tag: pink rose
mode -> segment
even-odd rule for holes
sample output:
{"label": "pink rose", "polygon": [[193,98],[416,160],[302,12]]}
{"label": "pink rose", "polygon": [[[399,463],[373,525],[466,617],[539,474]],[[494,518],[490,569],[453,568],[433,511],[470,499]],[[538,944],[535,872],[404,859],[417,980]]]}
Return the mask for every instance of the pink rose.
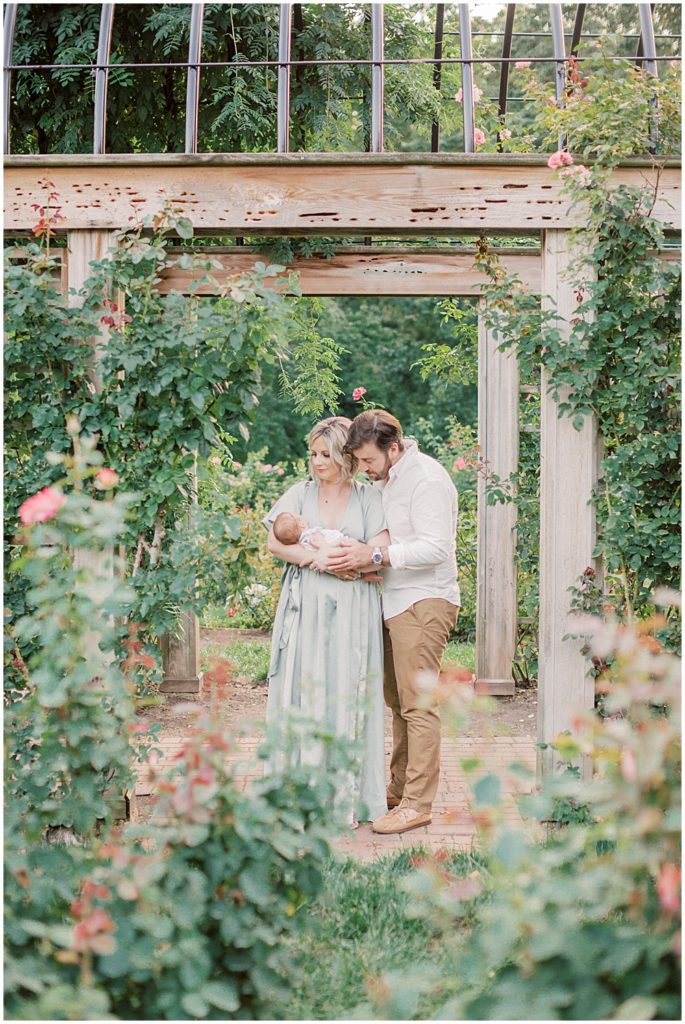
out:
{"label": "pink rose", "polygon": [[620,759],[620,768],[622,776],[627,782],[632,783],[637,782],[637,765],[635,755],[633,751],[629,749],[625,749],[621,752]]}
{"label": "pink rose", "polygon": [[117,485],[119,480],[118,475],[115,471],[110,468],[102,468],[97,474],[95,479],[98,485],[103,489],[109,489]]}
{"label": "pink rose", "polygon": [[367,389],[363,387],[358,387],[353,391],[352,396],[354,401],[358,401],[367,393]]}
{"label": "pink rose", "polygon": [[573,164],[573,158],[567,151],[560,150],[550,156],[547,162],[547,166],[551,169],[557,169],[563,166],[567,166]]}
{"label": "pink rose", "polygon": [[[473,102],[477,102],[481,99],[482,95],[482,91],[474,84],[472,87]],[[463,90],[464,89],[460,88],[454,96],[454,100],[458,103],[461,103],[463,100]]]}
{"label": "pink rose", "polygon": [[517,69],[525,69],[531,67],[531,60],[520,60],[515,62],[514,67]]}
{"label": "pink rose", "polygon": [[221,458],[217,456],[214,456],[209,459],[210,463],[217,466],[221,466]]}
{"label": "pink rose", "polygon": [[281,467],[280,466],[277,470],[277,475],[281,476],[285,475],[285,470]]}
{"label": "pink rose", "polygon": [[467,462],[462,458],[458,458],[454,464],[454,468],[458,470],[463,470],[467,468]]}
{"label": "pink rose", "polygon": [[476,145],[482,145],[485,141],[485,136],[484,132],[480,129],[476,128],[474,131],[474,141]]}
{"label": "pink rose", "polygon": [[666,863],[661,867],[656,885],[659,900],[663,909],[671,913],[676,914],[680,911],[680,891],[681,869],[675,863]]}
{"label": "pink rose", "polygon": [[37,522],[46,522],[55,516],[66,500],[63,494],[52,487],[46,487],[25,501],[19,508],[19,515],[23,525],[30,525]]}
{"label": "pink rose", "polygon": [[501,139],[511,139],[512,135],[511,129],[506,128],[501,129],[499,134]]}

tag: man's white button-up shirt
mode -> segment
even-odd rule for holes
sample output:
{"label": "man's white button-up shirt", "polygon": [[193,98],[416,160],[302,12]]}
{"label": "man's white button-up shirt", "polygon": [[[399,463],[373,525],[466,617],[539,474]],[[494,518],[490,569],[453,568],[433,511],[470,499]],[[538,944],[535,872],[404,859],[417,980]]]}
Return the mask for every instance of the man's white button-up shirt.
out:
{"label": "man's white button-up shirt", "polygon": [[447,472],[435,459],[420,452],[415,442],[405,439],[406,452],[389,471],[388,480],[380,483],[386,520],[391,542],[388,551],[391,566],[384,570],[383,601],[383,616],[387,619],[399,614],[418,601],[428,598],[442,598],[456,605],[460,604],[455,546],[458,510],[457,490]]}

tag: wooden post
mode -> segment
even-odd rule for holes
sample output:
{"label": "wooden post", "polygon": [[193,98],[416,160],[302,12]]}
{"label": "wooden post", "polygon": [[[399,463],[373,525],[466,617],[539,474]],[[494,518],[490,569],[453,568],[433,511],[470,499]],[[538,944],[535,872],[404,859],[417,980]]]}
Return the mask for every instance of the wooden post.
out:
{"label": "wooden post", "polygon": [[200,644],[199,621],[194,613],[188,612],[181,615],[177,632],[162,636],[161,645],[164,673],[164,680],[160,688],[162,693],[198,693],[200,689]]}
{"label": "wooden post", "polygon": [[[479,474],[478,486],[476,657],[476,691],[492,695],[512,695],[514,691],[512,665],[516,642],[517,612],[516,509],[513,504],[488,505],[486,499],[486,479]],[[513,348],[501,353],[498,348],[503,339],[488,329],[480,316],[478,328],[478,429],[481,458],[486,462],[488,471],[504,479],[517,470],[519,442],[519,377],[517,357]]]}
{"label": "wooden post", "polygon": [[[541,742],[550,743],[560,732],[573,731],[573,718],[580,709],[593,707],[594,683],[588,672],[588,660],[581,654],[582,640],[563,638],[577,630],[570,612],[571,595],[568,589],[575,585],[586,567],[594,567],[595,517],[591,496],[597,477],[599,447],[596,421],[587,417],[581,430],[576,430],[569,416],[558,417],[558,403],[548,394],[549,376],[543,366],[541,385],[541,447],[540,602],[540,631],[538,721],[538,737]],[[560,329],[568,335],[577,304],[573,288],[568,278],[570,259],[568,231],[548,230],[543,233],[542,282],[543,305],[557,310]],[[540,752],[537,766],[543,775],[555,769],[554,751],[547,749]],[[587,777],[591,767],[582,764],[583,777]]]}

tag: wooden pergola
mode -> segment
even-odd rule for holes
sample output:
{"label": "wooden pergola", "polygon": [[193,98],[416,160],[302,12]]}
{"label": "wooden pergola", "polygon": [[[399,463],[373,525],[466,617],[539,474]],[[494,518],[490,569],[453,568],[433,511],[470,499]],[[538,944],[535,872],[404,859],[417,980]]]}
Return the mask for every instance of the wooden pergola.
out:
{"label": "wooden pergola", "polygon": [[[442,154],[274,154],[5,156],[5,229],[9,233],[26,234],[36,221],[32,204],[44,201],[43,179],[49,177],[60,197],[61,230],[67,234],[64,286],[78,290],[88,275],[89,261],[106,255],[114,233],[170,205],[192,220],[196,233],[216,236],[320,235],[407,239],[407,246],[347,248],[330,259],[295,259],[304,295],[380,295],[479,296],[482,279],[473,264],[473,249],[417,248],[408,244],[412,238],[483,235],[539,237],[540,249],[501,250],[501,261],[558,312],[567,331],[577,308],[571,271],[570,230],[583,224],[583,210],[560,195],[560,182],[541,156]],[[539,740],[545,744],[572,726],[575,711],[594,704],[594,688],[579,641],[570,639],[569,589],[593,560],[595,525],[591,496],[597,473],[600,438],[591,418],[577,431],[568,417],[560,417],[543,366],[540,385],[541,432]],[[487,505],[484,480],[478,483],[477,681],[481,690],[494,694],[513,693],[512,665],[517,629],[515,542],[516,516],[514,505]],[[501,479],[517,469],[519,431],[519,375],[514,349],[498,350],[504,339],[494,336],[479,319],[478,428],[482,456]],[[650,160],[634,160],[615,170],[612,181],[656,190],[653,214],[674,232],[680,231],[680,165],[671,161],[659,174]],[[187,619],[182,639],[166,642],[167,690],[199,689],[198,621]],[[260,257],[244,248],[206,249],[223,264],[216,277],[246,271]],[[188,272],[173,267],[159,286],[163,290],[189,288]],[[543,751],[541,768],[552,768],[551,751]]]}

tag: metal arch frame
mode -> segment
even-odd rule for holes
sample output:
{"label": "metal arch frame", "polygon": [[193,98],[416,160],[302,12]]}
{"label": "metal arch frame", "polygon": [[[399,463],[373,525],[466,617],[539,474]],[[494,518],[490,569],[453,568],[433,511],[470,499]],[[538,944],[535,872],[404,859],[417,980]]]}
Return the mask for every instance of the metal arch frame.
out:
{"label": "metal arch frame", "polygon": [[583,3],[577,5],[576,15],[574,23],[570,53],[574,57],[578,55],[582,34],[582,27],[587,5]]}
{"label": "metal arch frame", "polygon": [[186,100],[185,143],[185,154],[197,154],[199,98],[204,3],[193,3],[191,10]]}
{"label": "metal arch frame", "polygon": [[[503,42],[502,47],[502,59],[500,71],[500,82],[498,108],[498,116],[500,120],[506,116],[510,62],[516,4],[508,4],[507,7]],[[499,128],[497,135],[498,151],[502,153],[503,149]]]}
{"label": "metal arch frame", "polygon": [[[436,62],[434,66],[433,75],[433,84],[439,94],[441,90],[441,62],[443,51],[445,3],[438,3],[436,6],[436,16],[434,38],[434,57]],[[431,152],[435,153],[439,152],[439,133],[440,129],[439,120],[433,120],[431,131]]]}
{"label": "metal arch frame", "polygon": [[468,3],[459,3],[460,40],[462,68],[463,119],[464,127],[464,153],[475,153],[475,110],[473,92],[473,60],[470,12]]}
{"label": "metal arch frame", "polygon": [[11,70],[7,69],[7,65],[12,65],[12,57],[17,11],[18,4],[7,4],[5,8],[5,17],[3,29],[3,64],[6,69],[3,74],[4,94],[3,125],[3,152],[8,155],[10,151],[9,123],[10,117],[11,85]]}
{"label": "metal arch frame", "polygon": [[93,154],[104,154],[106,150],[106,113],[110,58],[114,9],[114,3],[102,4],[98,40],[97,65],[95,72],[94,118],[93,135]]}
{"label": "metal arch frame", "polygon": [[379,3],[372,3],[372,54],[371,123],[371,153],[382,153],[384,149],[384,26],[383,4]]}
{"label": "metal arch frame", "polygon": [[555,64],[555,95],[558,104],[563,104],[563,96],[566,85],[565,68],[566,56],[562,9],[559,3],[549,3],[549,9]]}
{"label": "metal arch frame", "polygon": [[288,3],[281,3],[279,8],[278,80],[277,89],[277,153],[289,153],[290,115],[290,83],[291,61],[292,15],[292,5]]}
{"label": "metal arch frame", "polygon": [[[383,153],[384,87],[384,66],[432,63],[434,87],[440,91],[442,64],[460,64],[462,68],[464,135],[464,153],[475,152],[475,105],[473,99],[473,66],[477,63],[493,63],[493,58],[473,58],[469,4],[459,4],[461,54],[459,58],[443,58],[444,24],[444,4],[436,4],[435,50],[432,58],[405,58],[386,60],[384,56],[383,3],[370,4],[372,13],[372,59],[340,60],[291,60],[292,10],[301,15],[301,4],[280,3],[278,61],[209,62],[204,66],[201,59],[204,3],[194,3],[191,8],[189,53],[187,63],[112,64],[110,58],[114,4],[102,4],[96,64],[59,64],[13,65],[12,56],[18,4],[6,4],[4,22],[4,153],[10,153],[11,76],[14,70],[50,70],[54,68],[90,69],[95,78],[93,154],[104,155],[106,150],[106,111],[109,72],[111,68],[186,68],[187,74],[185,153],[197,153],[200,76],[202,67],[254,66],[278,68],[278,106],[277,153],[289,153],[290,101],[291,68],[295,66],[297,75],[305,65],[368,65],[372,70],[370,152]],[[635,62],[654,77],[658,77],[658,61],[673,58],[657,56],[653,19],[653,4],[639,3],[640,32]],[[555,62],[555,90],[558,103],[563,103],[566,55],[561,4],[550,3],[549,8],[554,50],[554,57],[531,58],[537,63]],[[500,71],[499,116],[506,114],[515,4],[508,4],[504,37]],[[577,4],[570,53],[575,56],[580,45],[586,4]],[[439,152],[439,122],[433,121],[431,135],[431,152]],[[651,144],[656,145],[658,126],[655,108],[650,123]],[[498,132],[498,151],[503,149]]]}
{"label": "metal arch frame", "polygon": [[653,21],[653,5],[648,3],[639,3],[638,7],[640,23],[640,37],[638,45],[638,57],[644,57],[645,69],[650,76],[658,77],[658,65],[656,59],[656,46]]}

